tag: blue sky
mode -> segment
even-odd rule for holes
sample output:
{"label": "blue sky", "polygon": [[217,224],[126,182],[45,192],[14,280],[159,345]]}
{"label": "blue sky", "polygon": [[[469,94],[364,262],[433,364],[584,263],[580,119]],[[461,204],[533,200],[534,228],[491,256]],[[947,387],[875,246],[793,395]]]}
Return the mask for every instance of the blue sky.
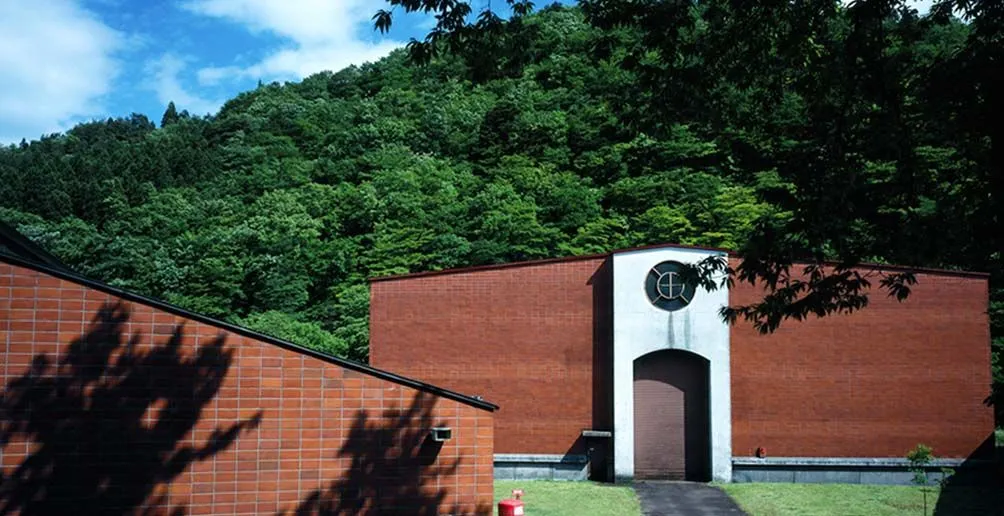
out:
{"label": "blue sky", "polygon": [[[377,60],[412,37],[421,37],[431,24],[431,18],[420,15],[398,16],[389,35],[373,32],[371,18],[375,11],[388,5],[382,0],[0,0],[0,144],[12,143],[67,129],[80,121],[142,112],[157,124],[169,100],[195,114],[212,113],[235,94],[254,87],[258,81],[297,80],[322,70],[338,70],[348,65]],[[932,0],[912,0],[923,13]],[[492,0],[473,0],[475,10],[489,5]],[[537,1],[542,7],[551,1]]]}
{"label": "blue sky", "polygon": [[173,100],[179,108],[198,114],[215,112],[224,101],[256,85],[257,81],[296,80],[317,72],[378,59],[414,36],[421,37],[432,19],[421,15],[397,16],[393,30],[385,36],[373,31],[370,17],[386,4],[381,0],[0,0],[0,143],[9,143],[67,129],[75,123],[89,119],[143,113],[158,123],[167,103]]}

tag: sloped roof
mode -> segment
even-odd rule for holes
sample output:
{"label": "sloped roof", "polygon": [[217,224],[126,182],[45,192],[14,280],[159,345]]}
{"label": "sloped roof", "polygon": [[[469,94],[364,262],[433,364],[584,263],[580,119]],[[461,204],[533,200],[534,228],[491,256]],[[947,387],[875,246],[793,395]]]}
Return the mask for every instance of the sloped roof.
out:
{"label": "sloped roof", "polygon": [[0,255],[17,257],[28,261],[42,264],[57,269],[65,271],[71,270],[57,258],[4,222],[0,220]]}
{"label": "sloped roof", "polygon": [[67,267],[54,257],[9,226],[0,222],[0,261],[39,272],[45,274],[130,301],[144,305],[209,325],[342,367],[424,392],[470,405],[484,410],[496,411],[499,407],[478,397],[473,397],[353,361],[326,354],[240,326],[190,311],[163,301],[112,286],[80,275]]}

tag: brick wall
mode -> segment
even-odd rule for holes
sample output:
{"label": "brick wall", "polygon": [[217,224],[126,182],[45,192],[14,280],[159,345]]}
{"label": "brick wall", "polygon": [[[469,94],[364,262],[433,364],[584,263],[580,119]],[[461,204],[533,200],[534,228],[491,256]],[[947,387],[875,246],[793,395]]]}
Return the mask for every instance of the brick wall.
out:
{"label": "brick wall", "polygon": [[[441,397],[244,336],[21,267],[0,263],[0,344],[3,381],[0,414],[0,513],[129,512],[212,514],[254,514],[283,512],[394,513],[491,513],[492,498],[493,413],[459,401]],[[437,424],[453,427],[453,439],[438,447],[426,438],[428,428]]]}
{"label": "brick wall", "polygon": [[[887,297],[885,292],[873,288],[869,306],[860,312],[798,322],[787,320],[775,334],[761,337],[747,324],[734,325],[731,336],[733,455],[752,456],[759,445],[771,456],[840,457],[902,457],[919,442],[932,446],[937,456],[966,457],[982,443],[992,431],[992,412],[982,403],[990,387],[987,278],[924,272],[909,299],[901,303]],[[763,292],[745,283],[730,292],[733,305],[757,301]]]}
{"label": "brick wall", "polygon": [[502,407],[495,417],[496,453],[585,453],[580,431],[591,428],[610,429],[610,396],[593,397],[593,392],[610,393],[609,378],[603,372],[610,368],[609,287],[609,270],[603,257],[523,266],[511,266],[371,282],[370,357],[371,364],[471,395],[483,395]]}
{"label": "brick wall", "polygon": [[[868,308],[855,314],[786,322],[776,334],[761,337],[747,324],[740,323],[731,330],[733,455],[750,456],[762,445],[770,456],[902,457],[920,441],[934,447],[937,456],[966,457],[986,439],[992,428],[992,412],[982,404],[990,385],[986,278],[969,275],[922,273],[910,299],[901,304],[876,290]],[[578,437],[583,428],[610,429],[610,327],[609,273],[604,257],[545,263],[518,264],[371,282],[371,364],[472,395],[483,395],[502,406],[495,419],[497,453],[582,453],[584,444]],[[730,294],[733,305],[754,302],[764,293],[746,284],[738,284]]]}

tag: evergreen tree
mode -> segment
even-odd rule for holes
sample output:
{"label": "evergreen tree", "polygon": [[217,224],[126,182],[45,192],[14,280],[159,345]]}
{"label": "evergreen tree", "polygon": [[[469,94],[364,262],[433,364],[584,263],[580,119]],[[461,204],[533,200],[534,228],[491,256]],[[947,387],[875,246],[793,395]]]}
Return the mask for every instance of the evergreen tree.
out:
{"label": "evergreen tree", "polygon": [[177,123],[181,119],[176,109],[174,102],[170,101],[162,117],[161,122],[161,127],[165,127],[171,124]]}

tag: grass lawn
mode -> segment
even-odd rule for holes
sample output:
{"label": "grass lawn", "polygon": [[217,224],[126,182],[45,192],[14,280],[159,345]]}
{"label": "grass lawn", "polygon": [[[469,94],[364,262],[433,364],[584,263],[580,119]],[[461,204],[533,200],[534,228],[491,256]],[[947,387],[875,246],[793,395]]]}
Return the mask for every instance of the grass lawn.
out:
{"label": "grass lawn", "polygon": [[631,516],[640,515],[640,506],[634,491],[629,487],[617,486],[587,482],[517,481],[497,481],[495,483],[495,507],[501,499],[511,498],[512,489],[521,489],[525,492],[522,499],[526,505],[526,515],[531,516],[579,516],[583,515],[596,516]]}
{"label": "grass lawn", "polygon": [[[735,484],[714,484],[722,489],[752,516],[921,516],[924,507],[923,496],[920,487],[834,484],[737,483]],[[505,498],[510,498],[512,489],[523,489],[527,516],[562,516],[566,515],[615,516],[640,516],[640,507],[635,493],[630,487],[588,482],[514,481],[495,481],[495,504]],[[938,507],[937,516],[973,515],[1004,516],[1004,489],[956,488],[946,490],[942,505]],[[933,514],[940,494],[938,488],[929,488],[927,495],[927,515]]]}
{"label": "grass lawn", "polygon": [[[744,483],[740,484],[715,484],[738,502],[740,506],[752,516],[920,516],[923,510],[923,497],[919,487],[911,486],[890,486],[827,484]],[[510,496],[513,489],[523,489],[527,516],[570,516],[574,515],[607,516],[640,516],[640,507],[634,491],[629,487],[586,482],[510,481],[495,481],[495,503]],[[1004,491],[973,488],[952,488],[937,511],[937,516],[974,515],[1004,516]],[[927,515],[932,514],[937,504],[939,493],[938,489],[932,487],[927,494]]]}
{"label": "grass lawn", "polygon": [[[779,516],[788,515],[811,516],[848,516],[921,515],[923,510],[923,496],[918,486],[890,486],[827,484],[752,483],[748,484],[724,484],[718,485],[752,516]],[[973,488],[953,488],[950,495],[946,490],[946,502],[939,508],[938,515],[1004,515],[1004,491]],[[931,514],[936,506],[939,493],[935,487],[927,493],[927,514]]]}

